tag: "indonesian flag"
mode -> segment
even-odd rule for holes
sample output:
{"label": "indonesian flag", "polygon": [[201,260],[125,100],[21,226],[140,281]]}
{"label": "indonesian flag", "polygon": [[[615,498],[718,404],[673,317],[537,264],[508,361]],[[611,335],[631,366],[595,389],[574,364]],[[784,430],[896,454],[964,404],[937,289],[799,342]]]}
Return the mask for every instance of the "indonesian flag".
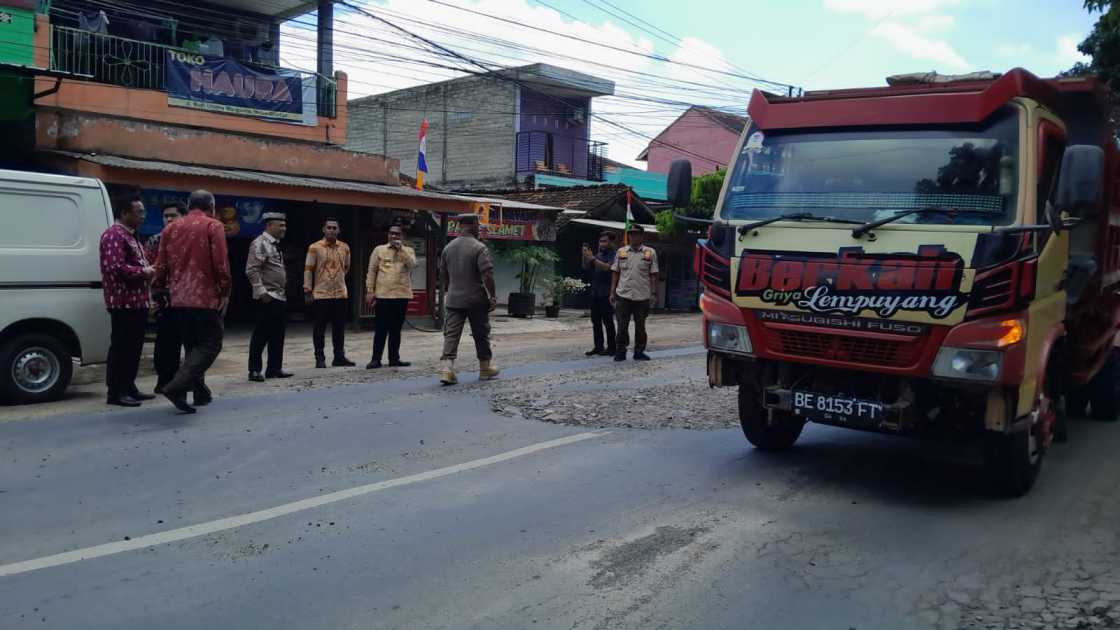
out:
{"label": "indonesian flag", "polygon": [[418,137],[419,141],[418,160],[417,164],[416,183],[417,190],[423,190],[425,177],[428,172],[428,168],[426,162],[426,138],[429,124],[426,118],[421,123]]}
{"label": "indonesian flag", "polygon": [[627,207],[625,220],[624,233],[624,244],[629,246],[629,233],[631,226],[634,221],[634,217],[632,213],[631,202],[632,196],[631,189],[627,188],[626,195]]}

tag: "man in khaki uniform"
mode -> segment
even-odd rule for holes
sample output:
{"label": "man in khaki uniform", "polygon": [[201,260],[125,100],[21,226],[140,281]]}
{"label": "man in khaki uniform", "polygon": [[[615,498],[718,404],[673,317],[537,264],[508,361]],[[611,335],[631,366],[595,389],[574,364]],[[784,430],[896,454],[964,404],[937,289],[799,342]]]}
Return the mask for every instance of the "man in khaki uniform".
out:
{"label": "man in khaki uniform", "polygon": [[651,359],[645,352],[647,343],[646,320],[657,292],[658,264],[656,251],[644,245],[644,230],[639,224],[632,224],[628,232],[629,244],[619,249],[611,268],[613,273],[610,299],[616,310],[618,322],[618,329],[616,339],[617,351],[614,361],[626,361],[626,350],[629,343],[629,322],[633,318],[635,331],[634,360],[647,361]]}
{"label": "man in khaki uniform", "polygon": [[491,380],[500,373],[492,364],[489,315],[496,307],[496,292],[492,260],[488,248],[478,239],[479,229],[477,215],[464,213],[456,218],[460,226],[460,235],[444,248],[439,259],[440,282],[445,294],[444,342],[442,358],[444,364],[439,378],[445,386],[458,383],[454,364],[464,324],[469,321],[479,361],[479,380]]}
{"label": "man in khaki uniform", "polygon": [[395,367],[404,367],[411,364],[400,359],[401,330],[405,321],[408,305],[413,296],[411,285],[411,273],[416,264],[416,257],[414,249],[403,244],[403,228],[399,225],[394,225],[389,228],[388,242],[375,248],[370,256],[366,279],[367,305],[375,309],[375,330],[372,357],[366,368],[373,369],[382,367],[381,359],[387,340],[389,365]]}
{"label": "man in khaki uniform", "polygon": [[[252,297],[256,302],[257,320],[250,340],[248,364],[249,381],[262,382],[267,378],[288,378],[293,375],[282,370],[286,323],[287,274],[282,253],[278,245],[286,233],[286,215],[276,212],[266,212],[261,216],[265,226],[264,232],[251,243],[247,257],[246,275],[252,290]],[[267,368],[262,374],[262,359],[266,345],[268,350]]]}

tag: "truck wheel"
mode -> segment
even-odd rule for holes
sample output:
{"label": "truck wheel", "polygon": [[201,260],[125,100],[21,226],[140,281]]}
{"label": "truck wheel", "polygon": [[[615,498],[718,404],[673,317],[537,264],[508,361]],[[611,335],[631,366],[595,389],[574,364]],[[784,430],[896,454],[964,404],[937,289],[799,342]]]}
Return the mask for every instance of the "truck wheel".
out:
{"label": "truck wheel", "polygon": [[6,401],[22,404],[45,402],[59,399],[69,384],[73,373],[73,363],[70,355],[62,343],[53,337],[45,334],[31,333],[17,336],[0,346],[0,397]]}
{"label": "truck wheel", "polygon": [[1117,378],[1119,374],[1117,353],[1113,350],[1101,370],[1090,382],[1087,389],[1091,414],[1092,419],[1107,421],[1113,421],[1117,420],[1120,405],[1117,400],[1118,396]]}
{"label": "truck wheel", "polygon": [[766,451],[778,451],[788,449],[797,441],[804,427],[804,421],[795,418],[787,412],[774,411],[776,421],[773,425],[768,422],[768,412],[761,402],[761,397],[756,389],[748,385],[740,385],[738,402],[740,423],[745,436],[754,447]]}
{"label": "truck wheel", "polygon": [[984,454],[988,474],[998,492],[1006,496],[1017,497],[1025,495],[1033,486],[1041,468],[1044,451],[1039,434],[1041,428],[1037,424],[1028,430],[1007,434],[991,432],[985,435]]}
{"label": "truck wheel", "polygon": [[1064,404],[1065,412],[1067,417],[1073,417],[1082,418],[1086,417],[1089,403],[1089,399],[1086,391],[1086,387],[1073,386],[1064,396]]}
{"label": "truck wheel", "polygon": [[1065,400],[1053,401],[1053,408],[1056,416],[1053,430],[1054,434],[1053,438],[1056,443],[1067,443],[1069,439],[1068,404]]}

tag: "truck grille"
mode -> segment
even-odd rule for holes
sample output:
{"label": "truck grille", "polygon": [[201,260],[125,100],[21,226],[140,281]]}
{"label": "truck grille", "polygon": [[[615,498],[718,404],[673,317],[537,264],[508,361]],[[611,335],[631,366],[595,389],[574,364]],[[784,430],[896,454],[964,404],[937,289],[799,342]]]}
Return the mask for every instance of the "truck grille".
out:
{"label": "truck grille", "polygon": [[810,359],[823,359],[847,362],[870,366],[904,368],[913,366],[919,361],[923,347],[924,336],[915,337],[911,340],[899,341],[821,333],[770,328],[766,327],[766,345],[773,352],[789,356]]}
{"label": "truck grille", "polygon": [[730,267],[728,261],[708,250],[703,257],[702,279],[707,287],[726,297],[730,297]]}

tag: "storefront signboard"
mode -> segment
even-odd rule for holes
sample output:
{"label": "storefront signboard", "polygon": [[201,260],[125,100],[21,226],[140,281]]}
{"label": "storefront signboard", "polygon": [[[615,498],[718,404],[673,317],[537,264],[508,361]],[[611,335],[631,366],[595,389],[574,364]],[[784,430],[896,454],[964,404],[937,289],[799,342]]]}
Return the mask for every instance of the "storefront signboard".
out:
{"label": "storefront signboard", "polygon": [[248,66],[229,59],[213,57],[182,51],[168,50],[166,54],[166,87],[169,105],[237,115],[250,116],[302,124],[304,119],[304,91],[301,77],[297,72]]}

